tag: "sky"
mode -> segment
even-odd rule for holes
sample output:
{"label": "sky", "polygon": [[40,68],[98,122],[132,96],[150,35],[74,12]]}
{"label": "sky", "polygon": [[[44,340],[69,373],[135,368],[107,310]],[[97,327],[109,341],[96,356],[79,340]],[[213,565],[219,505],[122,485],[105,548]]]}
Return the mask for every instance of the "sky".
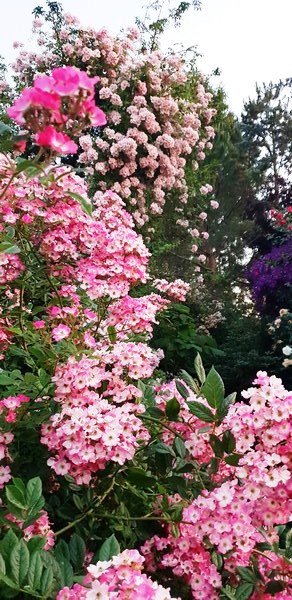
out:
{"label": "sky", "polygon": [[[256,83],[274,81],[292,76],[291,60],[292,54],[292,37],[291,33],[292,13],[292,0],[202,0],[201,11],[189,11],[180,28],[168,30],[163,40],[163,47],[174,47],[176,43],[189,47],[195,45],[202,56],[198,61],[200,69],[207,74],[219,67],[221,74],[217,81],[222,84],[227,94],[230,107],[236,114],[240,115],[244,101],[253,96]],[[136,15],[142,17],[147,0],[63,0],[62,4],[65,11],[78,16],[83,24],[100,28],[105,26],[114,34],[134,23]],[[1,12],[1,28],[0,51],[8,63],[13,61],[16,52],[11,49],[14,40],[24,42],[28,48],[32,45],[31,26],[31,11],[37,5],[44,5],[45,0],[0,0]]]}

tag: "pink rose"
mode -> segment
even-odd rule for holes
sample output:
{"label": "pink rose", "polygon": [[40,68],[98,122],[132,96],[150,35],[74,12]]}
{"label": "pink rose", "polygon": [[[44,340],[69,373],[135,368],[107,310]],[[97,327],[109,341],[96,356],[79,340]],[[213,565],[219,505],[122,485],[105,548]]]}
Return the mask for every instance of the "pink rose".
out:
{"label": "pink rose", "polygon": [[207,219],[207,213],[203,212],[202,211],[199,215],[199,218],[204,221],[205,220]]}
{"label": "pink rose", "polygon": [[57,342],[68,337],[70,335],[71,331],[70,327],[67,326],[63,324],[61,324],[52,329],[52,338]]}
{"label": "pink rose", "polygon": [[219,207],[219,203],[217,201],[213,200],[212,201],[211,199],[210,204],[213,209],[218,209]]}
{"label": "pink rose", "polygon": [[37,329],[41,329],[45,327],[45,321],[41,320],[37,320],[32,323],[33,327]]}
{"label": "pink rose", "polygon": [[36,143],[41,146],[45,146],[49,147],[57,153],[62,155],[63,154],[72,154],[76,153],[78,148],[75,142],[72,141],[67,135],[57,131],[53,126],[49,125],[43,131],[36,134],[35,139]]}
{"label": "pink rose", "polygon": [[37,106],[48,109],[54,111],[58,110],[60,106],[60,99],[55,94],[44,91],[34,88],[24,89],[20,97],[16,99],[13,105],[7,110],[7,114],[19,124],[23,124],[25,121],[24,117],[24,113],[33,106]]}
{"label": "pink rose", "polygon": [[33,220],[33,217],[31,215],[27,214],[26,214],[24,215],[23,215],[21,220],[26,224],[30,224]]}

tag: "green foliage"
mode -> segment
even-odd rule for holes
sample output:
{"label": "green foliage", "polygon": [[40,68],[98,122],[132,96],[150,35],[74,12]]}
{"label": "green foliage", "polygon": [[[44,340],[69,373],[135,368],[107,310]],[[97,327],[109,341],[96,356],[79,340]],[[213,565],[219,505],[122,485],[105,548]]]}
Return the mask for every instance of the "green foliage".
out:
{"label": "green foliage", "polygon": [[98,555],[99,560],[103,561],[107,561],[120,552],[120,546],[114,534],[113,533],[110,537],[105,540],[100,549]]}
{"label": "green foliage", "polygon": [[195,374],[195,369],[193,361],[194,354],[200,353],[205,358],[209,358],[210,361],[223,353],[217,347],[215,340],[209,335],[205,335],[198,333],[194,318],[189,307],[181,304],[174,304],[166,311],[162,313],[159,324],[154,328],[154,337],[151,343],[156,348],[162,348],[166,357],[161,361],[161,368],[170,373],[178,373],[179,369],[185,368],[190,374]]}
{"label": "green foliage", "polygon": [[244,310],[240,306],[237,308],[231,305],[226,312],[226,320],[219,325],[213,333],[214,337],[218,342],[219,347],[224,351],[224,357],[216,357],[214,360],[215,366],[220,372],[224,380],[227,391],[230,392],[235,389],[239,393],[248,386],[255,377],[257,370],[265,370],[270,373],[282,378],[285,385],[289,387],[289,369],[285,369],[282,365],[283,360],[282,347],[284,343],[274,349],[272,339],[268,332],[268,321],[264,318],[260,319],[253,311],[248,314],[244,314]]}
{"label": "green foliage", "polygon": [[[44,599],[53,597],[61,582],[57,575],[57,563],[52,555],[46,553],[43,549],[45,542],[44,538],[37,536],[27,541],[23,536],[27,527],[36,521],[42,513],[40,512],[44,505],[44,498],[42,494],[42,485],[39,477],[35,477],[25,484],[20,478],[14,478],[12,485],[6,486],[6,507],[1,509],[1,522],[6,525],[2,529],[2,534],[0,542],[0,593],[3,598],[21,597],[19,593],[25,593],[29,597],[35,597]],[[6,518],[7,511],[15,518],[16,522]]]}
{"label": "green foliage", "polygon": [[205,381],[202,386],[201,392],[207,400],[209,405],[213,408],[217,409],[223,401],[224,397],[224,385],[222,380],[220,376],[214,368],[212,367]]}
{"label": "green foliage", "polygon": [[[44,498],[42,494],[42,485],[39,477],[32,478],[25,487],[21,479],[17,478],[13,478],[13,485],[8,485],[5,490],[7,502],[7,508],[10,513],[14,515],[17,519],[21,519],[23,522],[25,527],[29,525],[38,518],[40,512],[44,505]],[[6,522],[5,517],[5,513],[0,513],[2,519]]]}

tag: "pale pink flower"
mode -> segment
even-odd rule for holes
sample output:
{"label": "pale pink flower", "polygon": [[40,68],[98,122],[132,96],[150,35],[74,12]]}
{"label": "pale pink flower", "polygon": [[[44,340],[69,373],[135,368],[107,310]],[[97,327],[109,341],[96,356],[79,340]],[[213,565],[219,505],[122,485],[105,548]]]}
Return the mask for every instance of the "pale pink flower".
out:
{"label": "pale pink flower", "polygon": [[61,324],[56,327],[52,329],[52,338],[57,342],[68,337],[69,336],[71,332],[71,328],[63,324]]}

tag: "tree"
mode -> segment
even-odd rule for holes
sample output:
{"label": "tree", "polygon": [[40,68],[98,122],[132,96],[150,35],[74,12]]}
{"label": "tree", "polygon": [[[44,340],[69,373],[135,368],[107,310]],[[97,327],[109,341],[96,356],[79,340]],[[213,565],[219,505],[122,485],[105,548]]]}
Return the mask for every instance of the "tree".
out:
{"label": "tree", "polygon": [[250,245],[255,248],[261,253],[271,250],[272,244],[271,237],[276,233],[269,220],[269,210],[274,209],[280,210],[291,204],[292,185],[291,181],[292,169],[291,165],[292,143],[291,91],[292,79],[255,87],[257,98],[245,103],[241,121],[241,127],[244,145],[248,159],[248,163],[253,189],[253,196],[247,207],[247,215],[255,221],[256,229],[249,241]]}

